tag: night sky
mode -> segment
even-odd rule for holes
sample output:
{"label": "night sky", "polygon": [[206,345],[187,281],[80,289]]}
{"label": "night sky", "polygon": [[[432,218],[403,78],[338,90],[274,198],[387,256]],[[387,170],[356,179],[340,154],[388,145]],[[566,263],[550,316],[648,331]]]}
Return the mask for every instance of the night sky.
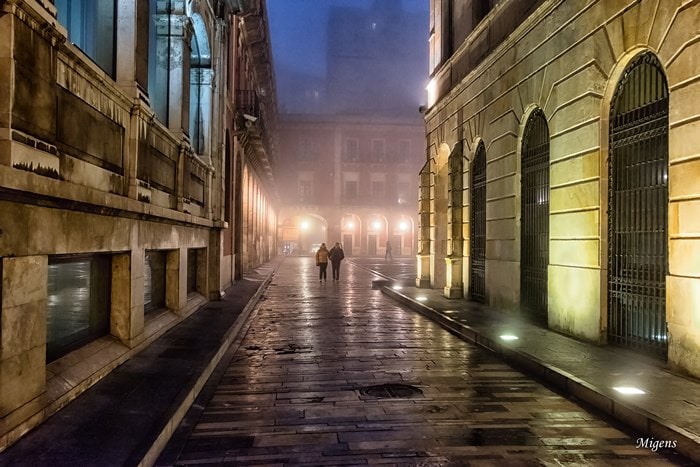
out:
{"label": "night sky", "polygon": [[[285,93],[289,93],[294,86],[290,80],[295,79],[302,75],[309,75],[322,79],[326,77],[326,44],[327,24],[330,10],[335,7],[345,7],[360,8],[369,10],[376,0],[267,0],[271,39],[279,101],[284,106],[286,98]],[[425,15],[425,30],[416,31],[417,35],[426,36],[420,40],[425,46],[426,63],[425,70],[426,82],[428,73],[427,66],[428,42],[427,32],[428,26],[428,12],[429,0],[378,0],[384,3],[394,3],[398,11],[401,7],[408,12]]]}

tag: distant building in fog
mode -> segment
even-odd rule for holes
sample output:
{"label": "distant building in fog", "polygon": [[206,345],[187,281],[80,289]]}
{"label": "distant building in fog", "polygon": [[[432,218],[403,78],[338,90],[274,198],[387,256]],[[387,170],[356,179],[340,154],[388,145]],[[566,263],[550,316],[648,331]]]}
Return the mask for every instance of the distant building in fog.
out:
{"label": "distant building in fog", "polygon": [[427,73],[427,16],[398,10],[398,2],[377,1],[371,9],[339,8],[331,9],[328,28],[327,76],[324,86],[314,78],[301,83],[295,74],[297,94],[289,96],[290,88],[280,91],[288,95],[284,100],[296,108],[282,107],[278,129],[280,158],[276,176],[282,200],[279,218],[279,247],[307,255],[317,243],[342,241],[347,255],[383,256],[387,240],[391,243],[394,255],[412,255],[416,253],[419,172],[424,162],[425,133],[423,120],[418,110],[423,98]]}
{"label": "distant building in fog", "polygon": [[391,241],[394,255],[415,255],[417,220],[417,180],[423,157],[424,138],[422,121],[378,117],[283,114],[278,122],[279,152],[282,156],[277,165],[278,173],[277,178],[283,205],[280,209],[279,245],[286,246],[298,254],[309,254],[313,245],[323,242],[342,242],[347,255],[383,255],[386,242]]}

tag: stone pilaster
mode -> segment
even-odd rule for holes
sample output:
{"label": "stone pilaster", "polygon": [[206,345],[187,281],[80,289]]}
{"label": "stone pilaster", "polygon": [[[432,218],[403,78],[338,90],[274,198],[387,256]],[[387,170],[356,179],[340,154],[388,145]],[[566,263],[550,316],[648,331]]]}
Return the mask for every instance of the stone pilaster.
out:
{"label": "stone pilaster", "polygon": [[462,257],[456,256],[454,257],[449,257],[445,258],[446,268],[446,284],[444,288],[444,296],[448,298],[463,298],[463,276],[462,278],[463,261]]}
{"label": "stone pilaster", "polygon": [[431,240],[430,235],[430,180],[429,165],[427,162],[420,174],[419,203],[419,236],[417,260],[417,269],[416,286],[423,288],[430,288],[430,262],[431,258],[430,251]]}
{"label": "stone pilaster", "polygon": [[135,250],[130,253],[116,254],[112,256],[111,324],[109,332],[127,346],[133,347],[144,339],[144,261],[142,250]]}
{"label": "stone pilaster", "polygon": [[187,250],[183,248],[172,250],[166,254],[166,307],[177,314],[182,312],[187,302],[187,275],[186,262],[181,259],[186,258]]}
{"label": "stone pilaster", "polygon": [[41,394],[46,388],[46,328],[48,256],[3,257],[0,269],[2,280],[2,311],[0,322],[0,418]]}

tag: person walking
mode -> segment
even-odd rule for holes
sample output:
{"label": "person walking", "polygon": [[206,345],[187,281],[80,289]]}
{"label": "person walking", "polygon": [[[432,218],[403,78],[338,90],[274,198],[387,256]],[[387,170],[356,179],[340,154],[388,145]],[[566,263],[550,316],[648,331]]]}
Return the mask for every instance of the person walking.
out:
{"label": "person walking", "polygon": [[329,256],[332,267],[332,275],[334,281],[339,281],[339,275],[341,262],[344,258],[344,252],[340,243],[336,242],[333,248],[330,249]]}
{"label": "person walking", "polygon": [[392,253],[392,249],[391,245],[389,241],[386,242],[385,253],[385,261],[389,261],[393,260]]}
{"label": "person walking", "polygon": [[319,268],[319,282],[326,282],[327,272],[326,273],[329,257],[329,251],[327,248],[325,243],[321,243],[321,247],[317,250],[315,258],[316,258],[316,264]]}

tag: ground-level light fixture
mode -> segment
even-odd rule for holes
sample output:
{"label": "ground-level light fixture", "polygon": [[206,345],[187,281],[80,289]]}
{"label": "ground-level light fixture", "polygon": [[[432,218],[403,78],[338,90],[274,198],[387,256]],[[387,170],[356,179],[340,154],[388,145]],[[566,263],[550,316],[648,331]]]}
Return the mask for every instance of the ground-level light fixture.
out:
{"label": "ground-level light fixture", "polygon": [[417,295],[416,300],[423,302],[428,300],[429,299],[425,296],[418,296]]}
{"label": "ground-level light fixture", "polygon": [[637,395],[646,394],[646,392],[641,389],[635,387],[627,386],[620,386],[618,387],[613,387],[614,390],[622,394],[629,395]]}
{"label": "ground-level light fixture", "polygon": [[394,290],[401,290],[402,288],[403,287],[399,285],[395,285],[391,288]]}
{"label": "ground-level light fixture", "polygon": [[508,341],[512,341],[520,339],[516,336],[511,334],[505,334],[500,336],[499,337],[503,340]]}

